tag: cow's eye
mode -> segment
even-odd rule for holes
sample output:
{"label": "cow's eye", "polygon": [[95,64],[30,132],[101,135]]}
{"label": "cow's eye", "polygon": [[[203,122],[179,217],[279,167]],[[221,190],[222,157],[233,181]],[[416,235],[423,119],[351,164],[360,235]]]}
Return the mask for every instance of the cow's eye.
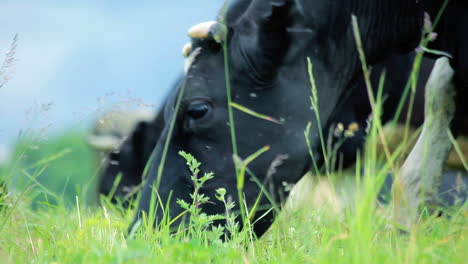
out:
{"label": "cow's eye", "polygon": [[190,118],[195,119],[200,119],[204,117],[210,112],[212,107],[211,104],[205,101],[198,100],[190,103],[187,109],[187,114]]}

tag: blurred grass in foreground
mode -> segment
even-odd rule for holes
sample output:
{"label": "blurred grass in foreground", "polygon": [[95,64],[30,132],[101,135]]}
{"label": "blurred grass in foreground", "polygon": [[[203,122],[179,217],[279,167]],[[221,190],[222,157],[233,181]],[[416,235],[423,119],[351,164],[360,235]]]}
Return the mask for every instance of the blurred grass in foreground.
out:
{"label": "blurred grass in foreground", "polygon": [[0,169],[0,176],[4,181],[8,183],[9,189],[14,192],[20,192],[28,188],[28,196],[32,201],[32,205],[35,209],[41,206],[56,205],[73,206],[77,195],[81,198],[86,198],[87,203],[93,203],[96,198],[92,195],[95,191],[95,179],[97,172],[93,159],[93,154],[91,150],[84,140],[85,132],[78,130],[69,130],[49,139],[36,139],[39,137],[26,135],[20,138],[14,148],[12,162]]}

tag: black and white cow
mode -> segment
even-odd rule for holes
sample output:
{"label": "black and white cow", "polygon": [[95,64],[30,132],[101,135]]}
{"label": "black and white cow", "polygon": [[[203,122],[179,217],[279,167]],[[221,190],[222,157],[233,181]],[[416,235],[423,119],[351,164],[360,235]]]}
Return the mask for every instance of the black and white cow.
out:
{"label": "black and white cow", "polygon": [[[213,171],[216,177],[205,185],[200,192],[213,198],[216,188],[224,188],[237,201],[235,169],[232,159],[233,147],[229,143],[231,136],[230,126],[234,126],[237,138],[238,156],[243,159],[267,144],[271,149],[251,163],[249,169],[261,182],[265,182],[268,169],[276,157],[287,155],[267,184],[274,186],[270,195],[276,199],[288,196],[282,184],[297,182],[312,166],[303,132],[308,122],[313,122],[312,132],[309,136],[316,157],[320,157],[319,127],[313,111],[319,111],[322,125],[326,130],[339,121],[353,120],[362,124],[368,116],[357,116],[351,99],[354,94],[364,93],[359,84],[362,75],[350,18],[352,13],[357,16],[363,40],[363,48],[368,61],[372,66],[392,59],[396,54],[409,52],[418,45],[422,32],[425,9],[434,18],[437,8],[425,2],[389,0],[377,1],[278,1],[256,0],[239,2],[227,11],[225,25],[215,23],[203,24],[203,28],[193,28],[190,33],[193,38],[191,52],[193,61],[188,68],[184,82],[181,109],[175,113],[176,94],[170,98],[165,109],[165,125],[160,135],[138,209],[137,219],[145,212],[149,212],[151,196],[155,186],[160,197],[165,204],[171,193],[173,199],[169,203],[171,209],[169,216],[173,217],[181,213],[182,209],[175,203],[176,198],[189,200],[194,187],[184,161],[178,154],[179,149],[190,152],[202,162],[202,170]],[[464,6],[461,2],[451,1],[447,9],[453,16],[444,16],[439,25],[444,28],[432,48],[441,49],[453,55],[452,64],[457,72],[458,91],[464,92],[466,85],[463,46],[466,36],[462,32],[466,16],[462,15]],[[240,112],[235,112],[233,121],[229,119],[226,88],[225,65],[229,66],[231,94],[233,101],[255,111],[283,120],[282,124],[263,121]],[[319,109],[310,109],[310,85],[306,57],[311,59],[318,92]],[[260,188],[254,181],[246,181],[243,191],[247,205],[252,206],[260,193]],[[168,147],[166,165],[158,180],[158,174],[165,143],[168,136],[172,140]],[[210,214],[223,213],[223,205],[210,203],[202,206],[203,211]],[[271,216],[264,217],[256,224],[255,230],[258,235],[262,234],[271,222]],[[459,105],[456,118],[462,117],[465,110]],[[174,130],[169,134],[171,118],[176,118]],[[260,204],[269,207],[270,201],[263,197]],[[226,46],[228,63],[225,64],[224,52],[222,44]],[[162,209],[157,209],[157,219],[162,217]],[[351,153],[356,150],[357,144],[351,146]],[[357,140],[363,140],[358,133]],[[455,26],[446,30],[447,25]]]}
{"label": "black and white cow", "polygon": [[[323,161],[319,136],[319,122],[324,129],[324,134],[336,124],[357,122],[359,129],[354,138],[342,147],[345,165],[354,161],[356,150],[360,148],[364,140],[364,125],[370,111],[369,103],[357,104],[359,98],[367,98],[362,79],[362,72],[351,24],[351,14],[356,15],[361,32],[364,52],[370,65],[390,68],[394,65],[400,69],[393,77],[390,69],[385,91],[394,99],[386,102],[388,111],[384,111],[384,119],[390,118],[410,68],[410,63],[396,55],[410,53],[421,40],[425,10],[433,19],[444,1],[370,0],[338,0],[334,1],[314,0],[242,0],[229,7],[223,24],[212,22],[191,29],[192,45],[185,49],[190,59],[184,81],[166,102],[164,112],[157,116],[162,123],[154,150],[154,155],[142,193],[135,221],[150,210],[151,197],[156,193],[164,204],[169,203],[171,219],[182,212],[175,199],[190,200],[194,187],[184,160],[178,153],[181,149],[191,153],[202,162],[201,171],[213,171],[216,177],[205,184],[199,192],[213,198],[217,188],[225,188],[234,201],[238,201],[233,153],[242,159],[267,145],[271,149],[249,164],[250,173],[260,181],[272,186],[270,196],[277,202],[288,195],[283,184],[297,182],[312,166],[303,130],[309,122],[313,123],[309,139],[320,166]],[[466,48],[468,21],[467,7],[463,1],[449,1],[446,11],[435,30],[440,34],[430,48],[442,50],[453,55],[452,64],[456,71],[457,92],[466,94],[468,81]],[[230,120],[226,83],[230,83],[232,101],[259,113],[263,113],[283,121],[279,124],[262,120],[239,111],[234,111],[234,117]],[[247,206],[252,206],[261,192],[258,184],[247,178],[243,191]],[[312,61],[318,100],[318,109],[311,109],[309,98],[311,94],[307,57]],[[256,235],[261,235],[271,224],[273,215],[269,214],[254,224]],[[202,210],[209,214],[222,214],[225,208],[222,204],[214,202],[202,205]],[[466,112],[459,95],[454,131],[458,131]],[[272,177],[267,178],[267,171],[278,157],[285,157]],[[271,202],[263,196],[260,202],[261,207],[271,207]],[[237,142],[234,147],[231,143],[231,128],[235,131]],[[163,209],[156,208],[156,219],[162,219]],[[181,92],[180,110],[175,112],[177,98]],[[320,112],[320,120],[315,119],[315,110]],[[163,153],[167,154],[166,163],[162,163]],[[166,152],[165,143],[169,138],[170,142]],[[174,118],[176,122],[174,127],[169,126]]]}

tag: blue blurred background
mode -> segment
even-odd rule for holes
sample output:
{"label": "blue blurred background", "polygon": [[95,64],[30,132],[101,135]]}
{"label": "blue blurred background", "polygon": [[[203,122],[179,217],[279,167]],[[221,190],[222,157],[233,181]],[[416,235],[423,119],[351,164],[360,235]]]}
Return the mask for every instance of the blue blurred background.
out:
{"label": "blue blurred background", "polygon": [[183,68],[182,47],[189,39],[186,35],[187,30],[191,25],[215,18],[217,12],[223,4],[222,0],[129,1],[119,0],[64,0],[0,0],[0,62],[3,61],[4,52],[8,50],[16,33],[18,38],[13,78],[0,91],[0,146],[12,148],[21,130],[32,130],[46,138],[67,128],[88,126],[99,111],[118,104],[130,107],[140,104],[147,104],[154,106],[158,104]]}

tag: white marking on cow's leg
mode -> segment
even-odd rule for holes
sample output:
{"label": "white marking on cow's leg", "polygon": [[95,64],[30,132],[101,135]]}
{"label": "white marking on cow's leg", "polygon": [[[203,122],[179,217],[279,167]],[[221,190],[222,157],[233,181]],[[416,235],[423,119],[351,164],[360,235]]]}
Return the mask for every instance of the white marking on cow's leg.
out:
{"label": "white marking on cow's leg", "polygon": [[196,58],[200,53],[201,51],[201,47],[198,47],[192,52],[191,53],[185,60],[184,68],[184,72],[186,75],[194,62]]}
{"label": "white marking on cow's leg", "polygon": [[392,190],[394,207],[394,219],[399,226],[408,229],[413,226],[417,217],[419,207],[426,202],[435,202],[437,199],[438,190],[443,172],[444,165],[452,148],[452,144],[448,136],[447,132],[450,128],[450,124],[454,116],[455,110],[455,87],[453,81],[454,72],[451,68],[447,58],[442,58],[437,61],[426,86],[425,102],[425,120],[422,132],[408,157],[405,161],[396,179]]}

